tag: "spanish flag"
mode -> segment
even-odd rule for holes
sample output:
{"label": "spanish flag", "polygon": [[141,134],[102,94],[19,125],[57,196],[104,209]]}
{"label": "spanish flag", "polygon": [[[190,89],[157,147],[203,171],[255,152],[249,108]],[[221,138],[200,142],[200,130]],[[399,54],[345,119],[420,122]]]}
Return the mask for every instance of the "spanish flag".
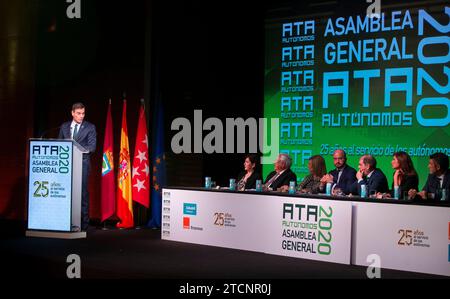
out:
{"label": "spanish flag", "polygon": [[126,100],[124,100],[123,107],[121,138],[119,164],[117,198],[117,215],[120,220],[116,227],[123,228],[130,228],[134,226],[133,213],[132,191],[131,176],[131,167],[129,146],[127,126],[126,115]]}

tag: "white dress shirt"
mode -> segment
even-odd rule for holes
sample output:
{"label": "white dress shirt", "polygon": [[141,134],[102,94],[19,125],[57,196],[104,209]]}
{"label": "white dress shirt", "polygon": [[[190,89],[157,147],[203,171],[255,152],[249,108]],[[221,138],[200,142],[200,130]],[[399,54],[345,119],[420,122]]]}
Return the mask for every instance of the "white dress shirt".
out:
{"label": "white dress shirt", "polygon": [[79,124],[77,123],[73,120],[70,127],[71,138],[73,139],[74,129],[75,131],[75,125],[78,125],[78,133],[79,133],[82,123]]}

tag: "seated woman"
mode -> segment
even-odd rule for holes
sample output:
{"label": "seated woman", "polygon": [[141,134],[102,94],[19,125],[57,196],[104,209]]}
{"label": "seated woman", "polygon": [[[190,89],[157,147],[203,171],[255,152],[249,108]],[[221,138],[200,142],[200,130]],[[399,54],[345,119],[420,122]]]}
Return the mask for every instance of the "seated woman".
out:
{"label": "seated woman", "polygon": [[443,194],[442,190],[450,190],[450,178],[449,159],[447,155],[443,153],[435,153],[430,156],[428,167],[429,169],[429,175],[425,184],[421,192],[418,192],[417,189],[409,189],[409,197],[419,200],[424,200],[422,199],[438,202],[442,200],[446,200],[449,196],[447,193],[447,198],[442,199]]}
{"label": "seated woman", "polygon": [[262,180],[262,176],[259,172],[255,171],[256,163],[257,165],[258,156],[254,155],[247,155],[244,162],[244,171],[241,172],[238,177],[237,190],[242,191],[246,189],[255,189],[256,187],[256,181],[258,180]]}
{"label": "seated woman", "polygon": [[378,193],[376,198],[384,198],[382,197],[391,198],[395,197],[394,196],[396,186],[399,188],[398,192],[399,198],[403,198],[404,193],[409,198],[408,191],[412,189],[418,190],[418,181],[419,181],[417,173],[414,167],[411,159],[409,155],[405,152],[397,152],[393,154],[393,159],[391,163],[394,170],[393,181],[392,189],[390,193],[384,194]]}
{"label": "seated woman", "polygon": [[303,181],[299,184],[298,188],[297,188],[299,192],[304,193],[310,193],[315,194],[319,193],[320,189],[321,182],[320,181],[323,176],[327,173],[326,166],[324,158],[319,155],[316,155],[309,158],[308,167],[310,175],[306,176]]}

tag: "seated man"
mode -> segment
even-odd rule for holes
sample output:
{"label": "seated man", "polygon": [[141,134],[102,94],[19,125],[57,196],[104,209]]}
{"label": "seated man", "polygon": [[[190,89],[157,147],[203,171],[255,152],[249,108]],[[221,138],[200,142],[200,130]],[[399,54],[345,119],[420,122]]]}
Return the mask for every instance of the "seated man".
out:
{"label": "seated man", "polygon": [[409,190],[408,194],[410,198],[423,199],[428,199],[432,201],[441,201],[441,194],[440,193],[442,189],[447,189],[446,200],[450,199],[449,198],[448,190],[450,189],[450,180],[449,159],[447,155],[442,153],[436,153],[432,155],[431,154],[428,166],[430,173],[427,179],[426,183],[421,192],[418,193],[417,190],[413,189]]}
{"label": "seated man", "polygon": [[377,163],[375,158],[371,155],[365,155],[360,158],[358,168],[359,166],[359,170],[356,174],[357,181],[352,184],[351,193],[361,195],[361,185],[366,185],[367,195],[375,195],[379,192],[384,193],[388,191],[388,184],[387,179],[385,175],[380,169],[376,168]]}
{"label": "seated man", "polygon": [[338,149],[333,154],[333,161],[336,168],[323,177],[321,180],[320,190],[323,192],[327,183],[333,183],[333,194],[337,194],[336,190],[340,190],[341,193],[347,194],[351,193],[351,189],[353,184],[356,180],[356,170],[346,164],[347,160],[345,151]]}
{"label": "seated man", "polygon": [[268,175],[265,181],[264,186],[264,190],[278,190],[278,189],[282,190],[281,188],[285,189],[289,187],[290,181],[297,182],[297,178],[295,173],[291,171],[290,166],[291,168],[292,161],[288,154],[280,154],[277,158],[274,164],[275,170]]}

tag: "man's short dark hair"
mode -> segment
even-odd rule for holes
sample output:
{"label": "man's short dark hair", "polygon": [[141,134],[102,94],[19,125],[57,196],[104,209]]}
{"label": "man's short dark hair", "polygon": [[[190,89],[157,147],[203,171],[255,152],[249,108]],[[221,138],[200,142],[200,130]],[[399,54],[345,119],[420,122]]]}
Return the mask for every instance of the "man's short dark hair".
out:
{"label": "man's short dark hair", "polygon": [[449,167],[449,159],[447,155],[443,153],[435,153],[430,156],[430,159],[434,160],[440,167],[441,169],[441,171],[445,172]]}
{"label": "man's short dark hair", "polygon": [[370,169],[376,169],[377,163],[376,159],[371,155],[365,155],[361,158],[363,158],[363,163],[369,165]]}
{"label": "man's short dark hair", "polygon": [[75,103],[72,105],[72,111],[74,111],[78,109],[84,109],[85,107],[83,103],[79,102]]}

